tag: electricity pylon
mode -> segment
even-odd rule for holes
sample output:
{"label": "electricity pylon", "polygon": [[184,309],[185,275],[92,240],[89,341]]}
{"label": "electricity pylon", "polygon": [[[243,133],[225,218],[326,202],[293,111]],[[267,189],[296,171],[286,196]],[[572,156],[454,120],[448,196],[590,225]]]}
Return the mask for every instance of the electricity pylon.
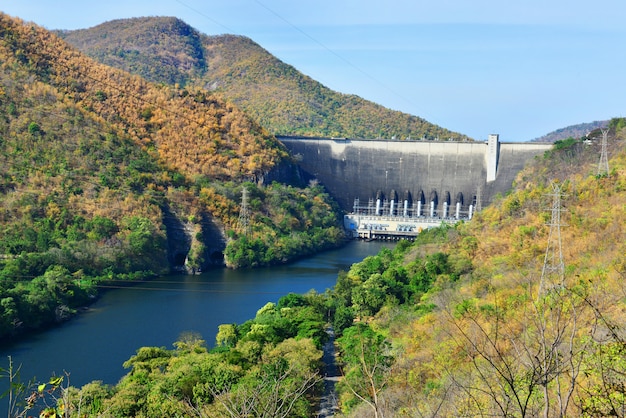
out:
{"label": "electricity pylon", "polygon": [[598,173],[597,171],[598,176],[608,175],[609,171],[607,146],[608,142],[608,134],[609,128],[605,129],[602,129],[602,133],[601,152],[600,160],[598,168]]}
{"label": "electricity pylon", "polygon": [[546,283],[549,279],[551,284],[562,286],[564,283],[564,264],[562,250],[561,226],[563,226],[561,222],[561,200],[562,196],[560,183],[552,182],[552,193],[547,196],[552,196],[551,220],[549,224],[550,228],[547,245],[538,293],[538,298],[542,296],[546,289]]}
{"label": "electricity pylon", "polygon": [[242,196],[240,212],[238,222],[238,226],[240,233],[247,237],[250,235],[250,215],[248,205],[248,189],[244,186],[242,190]]}

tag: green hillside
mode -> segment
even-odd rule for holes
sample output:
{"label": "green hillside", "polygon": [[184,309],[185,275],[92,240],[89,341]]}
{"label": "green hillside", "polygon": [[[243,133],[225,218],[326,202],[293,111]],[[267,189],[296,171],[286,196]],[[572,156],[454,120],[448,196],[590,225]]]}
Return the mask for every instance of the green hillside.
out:
{"label": "green hillside", "polygon": [[[555,148],[519,174],[514,190],[475,216],[470,223],[425,234],[415,246],[399,245],[395,250],[364,260],[338,279],[334,296],[358,322],[336,322],[337,331],[349,336],[339,340],[345,362],[345,381],[340,386],[341,406],[348,416],[516,416],[622,416],[626,402],[626,333],[626,303],[624,282],[626,271],[626,119],[612,119],[608,145],[609,173],[599,172],[600,144],[586,144],[582,138],[555,142]],[[366,357],[358,356],[366,346]]]}
{"label": "green hillside", "polygon": [[[167,272],[173,268],[191,272],[224,264],[235,268],[280,263],[341,243],[343,235],[336,205],[319,185],[300,185],[297,173],[281,143],[231,104],[204,92],[152,84],[139,77],[98,63],[75,50],[49,31],[0,14],[0,235],[0,338],[65,319],[93,297],[102,281],[125,280]],[[248,190],[250,215],[245,230],[238,222],[243,189]]]}
{"label": "green hillside", "polygon": [[477,416],[584,416],[622,416],[626,402],[626,309],[624,279],[626,275],[626,119],[610,121],[609,173],[598,173],[598,147],[573,138],[560,142],[519,175],[515,190],[478,214],[471,222],[426,230],[412,243],[402,240],[393,250],[385,249],[340,273],[335,288],[324,294],[288,295],[259,309],[255,317],[242,324],[222,324],[215,338],[216,348],[209,350],[200,336],[182,336],[173,350],[144,346],[124,364],[130,372],[112,388],[93,381],[79,390],[57,386],[52,389],[64,394],[70,409],[87,408],[90,416],[201,416],[205,417],[277,415],[295,417],[314,417],[320,386],[319,362],[326,320],[333,324],[343,374],[337,386],[342,416],[354,417]]}
{"label": "green hillside", "polygon": [[157,83],[188,85],[189,81],[204,74],[206,70],[205,52],[202,35],[180,20],[172,18],[135,18],[126,20],[115,20],[89,29],[73,31],[60,31],[59,35],[75,47],[104,64],[140,75],[150,81]]}
{"label": "green hillside", "polygon": [[192,86],[223,94],[225,98],[242,109],[261,125],[275,135],[297,135],[364,138],[416,138],[465,139],[465,136],[432,124],[418,117],[390,110],[356,96],[334,92],[279,60],[250,39],[233,35],[211,36],[201,34],[176,18],[162,17],[151,17],[111,21],[89,29],[59,32],[67,41],[99,61],[134,73],[154,82]]}
{"label": "green hillside", "polygon": [[[75,389],[59,376],[32,386],[13,385],[12,397],[21,411],[47,400],[42,416],[142,417],[314,416],[321,385],[320,363],[327,322],[333,324],[342,371],[337,394],[343,415],[355,417],[475,416],[564,417],[625,416],[626,402],[626,118],[609,121],[608,172],[599,171],[600,145],[577,138],[563,139],[519,174],[512,191],[475,215],[471,222],[427,230],[413,243],[405,241],[340,273],[335,288],[324,294],[288,295],[259,309],[255,317],[241,324],[221,324],[211,351],[200,335],[182,335],[173,348],[142,347],[124,364],[129,373],[114,387],[95,382]],[[264,181],[294,174],[286,153],[273,136],[229,102],[187,83],[185,87],[154,84],[91,60],[48,31],[0,13],[0,338],[66,319],[95,295],[101,283],[145,277],[168,269],[167,255],[188,238],[189,268],[198,268],[211,258],[210,246],[223,237],[226,262],[233,267],[275,263],[337,243],[342,238],[335,208],[321,187]],[[238,225],[239,203],[245,185],[251,212],[249,233]],[[173,240],[173,230],[186,230],[185,239]],[[212,62],[205,50],[197,62]],[[176,43],[181,52],[194,43]]]}

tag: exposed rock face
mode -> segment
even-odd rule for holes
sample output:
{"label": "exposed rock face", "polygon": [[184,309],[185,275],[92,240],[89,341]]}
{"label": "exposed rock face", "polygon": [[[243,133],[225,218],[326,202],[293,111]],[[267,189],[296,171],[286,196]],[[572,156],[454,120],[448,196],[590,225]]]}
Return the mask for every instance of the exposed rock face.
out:
{"label": "exposed rock face", "polygon": [[180,272],[186,271],[185,266],[188,254],[191,248],[192,232],[180,218],[171,210],[169,206],[163,207],[163,222],[166,228],[168,261],[172,270]]}
{"label": "exposed rock face", "polygon": [[204,270],[214,267],[220,267],[224,265],[223,251],[226,245],[226,238],[223,231],[223,227],[217,225],[209,215],[204,215],[199,223],[191,222],[182,219],[167,206],[163,210],[163,222],[166,228],[168,251],[168,261],[173,272],[180,272],[190,274],[196,274]]}
{"label": "exposed rock face", "polygon": [[[197,274],[204,270],[217,267],[225,266],[224,253],[227,242],[225,227],[208,213],[201,214],[200,219],[191,220],[181,213],[190,211],[183,209],[175,209],[176,205],[162,207],[163,215],[163,223],[166,228],[168,251],[168,261],[172,271],[190,274]],[[304,184],[303,175],[298,165],[286,160],[269,171],[258,175],[249,180],[261,185],[270,183],[274,181],[290,184],[302,188]]]}
{"label": "exposed rock face", "polygon": [[223,225],[219,225],[207,215],[201,223],[202,229],[202,245],[203,251],[201,269],[205,269],[224,266],[224,251],[227,241]]}

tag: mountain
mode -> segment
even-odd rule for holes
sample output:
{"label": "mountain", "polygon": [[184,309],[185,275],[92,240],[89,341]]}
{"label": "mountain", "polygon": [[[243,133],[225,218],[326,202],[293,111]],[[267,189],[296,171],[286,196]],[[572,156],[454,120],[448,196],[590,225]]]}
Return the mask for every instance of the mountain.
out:
{"label": "mountain", "polygon": [[233,35],[209,36],[200,33],[177,18],[167,17],[147,17],[111,21],[88,29],[58,32],[66,41],[102,63],[124,69],[154,82],[194,87],[221,94],[248,114],[258,123],[275,135],[297,135],[364,138],[415,138],[468,139],[463,135],[434,125],[416,116],[390,110],[354,95],[342,94],[331,90],[276,58],[249,38]]}
{"label": "mountain", "polygon": [[604,121],[596,121],[588,123],[584,123],[570,126],[556,130],[540,137],[534,139],[530,142],[553,142],[570,138],[578,139],[586,136],[593,131],[596,130],[607,127],[610,121],[606,120]]}
{"label": "mountain", "polygon": [[[281,143],[232,104],[204,91],[155,84],[121,70],[98,63],[43,28],[0,13],[0,239],[0,339],[20,330],[33,329],[65,318],[78,307],[90,301],[102,281],[141,278],[175,269],[193,272],[213,266],[243,267],[279,263],[341,243],[343,237],[338,208],[321,186],[304,184]],[[244,226],[240,219],[242,196],[247,194],[250,202]]]}
{"label": "mountain", "polygon": [[[204,416],[211,417],[261,415],[267,410],[269,416],[315,416],[323,380],[319,362],[336,348],[341,377],[334,389],[341,416],[349,417],[566,416],[588,417],[621,416],[626,398],[626,240],[626,119],[615,119],[609,122],[609,173],[597,173],[598,149],[581,140],[564,141],[532,162],[519,176],[515,190],[476,214],[470,222],[427,229],[412,242],[405,240],[340,272],[335,287],[325,293],[289,294],[260,308],[254,317],[241,324],[220,324],[211,351],[202,337],[192,333],[182,335],[170,351],[164,347],[142,347],[123,364],[130,371],[113,388],[96,381],[68,393],[54,411],[65,411],[67,402],[93,416]],[[336,338],[322,350],[329,321]],[[49,392],[60,391],[53,384]]]}
{"label": "mountain", "polygon": [[58,34],[75,47],[104,64],[140,75],[147,80],[158,83],[187,85],[190,80],[203,75],[206,71],[205,49],[203,45],[203,36],[182,21],[174,18],[135,18],[131,19],[111,21],[86,30],[66,31],[59,31]]}
{"label": "mountain", "polygon": [[[323,294],[291,295],[261,308],[250,322],[220,325],[214,351],[195,335],[183,335],[173,351],[160,347],[142,347],[125,363],[130,373],[113,388],[95,382],[79,389],[61,387],[61,377],[33,386],[32,399],[52,395],[60,404],[46,409],[47,415],[77,412],[100,416],[202,416],[248,415],[285,406],[291,415],[312,416],[315,398],[325,325],[333,322],[343,379],[337,384],[342,411],[353,416],[621,416],[626,398],[626,239],[626,118],[609,121],[608,172],[598,172],[599,148],[579,139],[563,141],[520,173],[511,192],[475,215],[471,222],[424,231],[413,244],[405,240],[339,275],[335,288]],[[0,336],[7,339],[16,332],[63,320],[94,297],[97,286],[117,286],[120,279],[139,279],[166,268],[168,254],[201,268],[207,247],[227,235],[226,259],[239,265],[270,264],[336,243],[336,213],[327,195],[316,185],[305,187],[268,181],[291,173],[289,161],[277,140],[233,106],[206,91],[152,83],[89,59],[45,29],[0,14]],[[243,214],[241,200],[248,203],[249,220]],[[32,397],[19,396],[24,406]]]}

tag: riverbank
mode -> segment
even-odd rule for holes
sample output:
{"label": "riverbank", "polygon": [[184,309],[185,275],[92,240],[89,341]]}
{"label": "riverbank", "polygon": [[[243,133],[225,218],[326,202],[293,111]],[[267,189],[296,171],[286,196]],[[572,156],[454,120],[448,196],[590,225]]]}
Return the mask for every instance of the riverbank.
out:
{"label": "riverbank", "polygon": [[[51,375],[62,375],[66,370],[70,375],[70,384],[79,387],[94,380],[99,380],[106,384],[115,384],[128,371],[121,366],[143,346],[170,347],[184,331],[198,332],[212,346],[220,324],[241,323],[255,316],[257,310],[268,302],[277,302],[280,297],[290,293],[302,294],[312,290],[322,293],[335,285],[339,270],[347,271],[352,264],[378,252],[383,247],[392,247],[392,243],[351,241],[341,248],[324,252],[288,265],[246,270],[215,269],[196,276],[177,275],[167,276],[122,289],[107,291],[86,311],[57,327],[33,334],[0,348],[0,360],[10,355],[16,365],[22,365],[21,375],[25,379],[47,380]],[[6,363],[0,363],[0,367],[6,368]]]}

